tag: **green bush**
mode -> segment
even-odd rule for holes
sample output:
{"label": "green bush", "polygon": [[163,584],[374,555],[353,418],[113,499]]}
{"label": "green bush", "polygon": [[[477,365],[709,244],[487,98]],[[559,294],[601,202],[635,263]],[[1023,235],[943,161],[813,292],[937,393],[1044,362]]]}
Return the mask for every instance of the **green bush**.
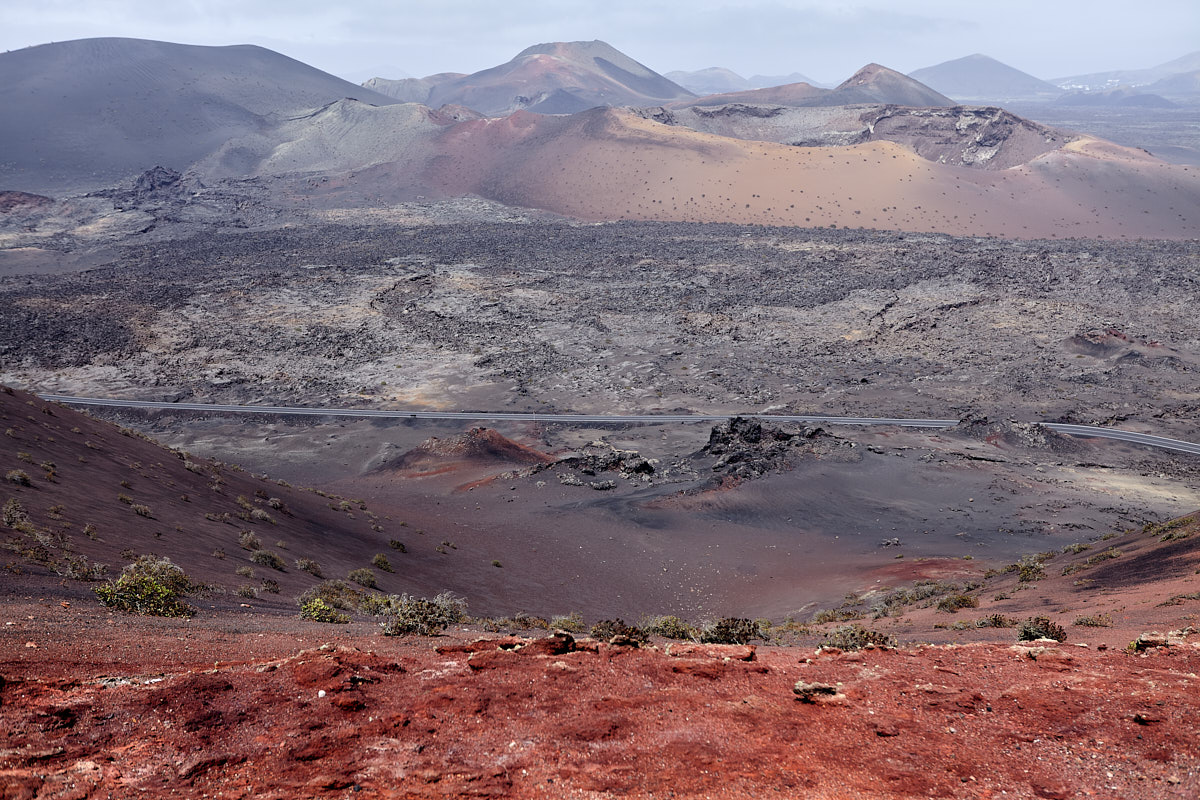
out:
{"label": "green bush", "polygon": [[586,630],[585,624],[582,615],[577,612],[573,612],[568,615],[558,615],[551,618],[548,623],[548,628],[576,633]]}
{"label": "green bush", "polygon": [[177,617],[194,615],[195,610],[182,601],[182,597],[192,593],[198,588],[182,569],[166,558],[144,554],[125,567],[117,580],[95,588],[95,592],[103,605],[120,610],[145,615]]}
{"label": "green bush", "polygon": [[977,608],[979,604],[978,598],[965,594],[954,594],[941,599],[937,605],[938,610],[949,613],[954,613],[963,608]]}
{"label": "green bush", "polygon": [[1033,582],[1042,579],[1046,573],[1042,562],[1035,556],[1026,556],[1017,564],[1018,578],[1018,582]]}
{"label": "green bush", "polygon": [[1074,622],[1074,626],[1091,627],[1111,627],[1113,624],[1113,618],[1108,614],[1096,614],[1098,615],[1083,616],[1076,618]]}
{"label": "green bush", "polygon": [[389,561],[386,555],[382,553],[378,553],[373,556],[371,563],[378,568],[386,572],[392,573],[395,571]]}
{"label": "green bush", "polygon": [[324,623],[343,624],[350,622],[350,618],[347,614],[343,613],[319,597],[314,597],[300,604],[300,618]]}
{"label": "green bush", "polygon": [[1017,634],[1019,641],[1031,641],[1043,638],[1053,639],[1060,642],[1065,641],[1067,637],[1064,628],[1043,616],[1027,618],[1019,624]]}
{"label": "green bush", "polygon": [[323,578],[323,572],[319,563],[312,559],[306,558],[301,558],[296,560],[295,564],[296,568],[312,575],[318,578]]}
{"label": "green bush", "polygon": [[703,643],[726,644],[746,644],[753,639],[760,639],[765,638],[758,622],[743,618],[723,618],[705,628],[701,633],[700,639]]}
{"label": "green bush", "polygon": [[351,571],[348,575],[348,579],[367,588],[376,588],[378,584],[375,574],[368,568],[360,568]]}
{"label": "green bush", "polygon": [[385,618],[380,624],[384,634],[392,636],[417,635],[435,635],[451,625],[461,622],[465,617],[466,601],[447,593],[441,593],[432,600],[405,595],[388,597],[388,606],[384,614]]}
{"label": "green bush", "polygon": [[326,604],[332,607],[345,610],[356,610],[362,602],[364,593],[341,580],[327,580],[305,591],[298,599],[298,604],[302,606],[314,599],[320,599]]}
{"label": "green bush", "polygon": [[648,633],[640,628],[628,625],[619,619],[603,620],[593,625],[589,632],[590,637],[604,641],[608,641],[618,636],[627,638],[640,644],[648,641]]}
{"label": "green bush", "polygon": [[841,626],[828,634],[821,644],[822,647],[832,647],[848,651],[863,649],[869,645],[885,647],[896,647],[896,641],[893,637],[867,628],[857,623]]}
{"label": "green bush", "polygon": [[251,555],[251,560],[256,564],[274,569],[280,571],[285,571],[286,567],[285,561],[277,554],[272,551],[264,549],[260,549],[254,551]]}
{"label": "green bush", "polygon": [[31,481],[30,477],[25,471],[18,469],[7,471],[6,476],[6,480],[17,485],[24,486],[31,486]]}
{"label": "green bush", "polygon": [[262,550],[262,543],[259,537],[251,531],[247,530],[242,530],[239,536],[239,544],[241,548],[250,551]]}
{"label": "green bush", "polygon": [[402,553],[406,553],[407,551],[405,544],[395,539],[391,539],[389,542],[389,546],[394,549]]}
{"label": "green bush", "polygon": [[683,640],[695,638],[698,634],[697,629],[675,616],[657,616],[642,621],[641,626],[648,634],[676,640]]}

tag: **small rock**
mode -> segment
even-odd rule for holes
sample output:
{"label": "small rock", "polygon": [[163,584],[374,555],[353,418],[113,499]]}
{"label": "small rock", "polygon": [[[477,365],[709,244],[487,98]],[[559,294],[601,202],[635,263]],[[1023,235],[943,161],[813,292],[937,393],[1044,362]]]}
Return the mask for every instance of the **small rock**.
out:
{"label": "small rock", "polygon": [[793,691],[799,701],[811,704],[836,699],[840,696],[836,686],[822,683],[811,683],[799,680],[793,687]]}
{"label": "small rock", "polygon": [[521,652],[528,655],[540,655],[551,656],[560,655],[571,652],[575,649],[573,637],[569,633],[563,632],[557,632],[550,636],[534,640],[522,647]]}

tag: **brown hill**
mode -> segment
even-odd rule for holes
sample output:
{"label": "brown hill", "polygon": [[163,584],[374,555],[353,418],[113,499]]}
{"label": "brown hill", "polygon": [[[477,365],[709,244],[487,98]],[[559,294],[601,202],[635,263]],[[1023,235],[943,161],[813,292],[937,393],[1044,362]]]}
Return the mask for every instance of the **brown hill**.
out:
{"label": "brown hill", "polygon": [[[535,207],[590,220],[625,219],[723,221],[777,225],[840,226],[1033,238],[1058,236],[1191,238],[1196,226],[1185,209],[1200,207],[1200,177],[1131,149],[1083,138],[1017,168],[994,172],[963,169],[928,161],[907,148],[888,142],[873,142],[846,148],[801,148],[729,139],[663,125],[623,110],[598,109],[569,117],[550,118],[520,113],[503,120],[465,122],[444,131],[438,149],[450,157],[425,166],[425,182],[448,196],[474,193],[512,205]],[[398,168],[356,176],[382,191]]]}
{"label": "brown hill", "polygon": [[488,115],[501,115],[522,109],[549,114],[569,114],[597,106],[656,105],[691,97],[691,93],[602,41],[585,42],[559,42],[535,45],[521,52],[510,62],[457,79],[438,83],[430,92],[426,103],[434,108],[448,103],[462,105]]}
{"label": "brown hill", "polygon": [[954,101],[916,80],[881,65],[872,63],[865,66],[823,98],[822,105],[844,105],[860,103],[879,103],[918,107],[947,106],[956,105]]}
{"label": "brown hill", "polygon": [[[320,582],[316,576],[295,566],[298,559],[312,559],[326,578],[345,578],[352,569],[372,568],[382,591],[439,591],[437,557],[397,521],[378,516],[359,502],[250,475],[238,467],[170,450],[134,433],[18,391],[5,389],[0,392],[0,463],[5,477],[0,493],[6,511],[0,539],[14,553],[17,572],[84,578],[102,576],[94,564],[108,565],[110,578],[134,555],[150,553],[171,558],[196,580],[213,586],[215,591],[199,601],[202,605],[227,608],[246,602],[288,614],[296,613],[295,597]],[[281,560],[279,569],[254,561],[254,549],[272,552]],[[372,557],[384,552],[400,575],[372,566]],[[245,585],[259,593],[257,600],[236,596],[233,591]],[[411,545],[405,554],[388,545],[396,536]],[[245,542],[259,542],[249,550]]]}

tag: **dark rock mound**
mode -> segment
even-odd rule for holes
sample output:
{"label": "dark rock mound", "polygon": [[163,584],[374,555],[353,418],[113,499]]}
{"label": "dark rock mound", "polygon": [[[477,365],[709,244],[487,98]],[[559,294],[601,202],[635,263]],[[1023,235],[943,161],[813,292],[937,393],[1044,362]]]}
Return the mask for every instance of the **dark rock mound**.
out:
{"label": "dark rock mound", "polygon": [[791,470],[795,458],[800,454],[815,455],[828,454],[849,444],[817,427],[805,427],[791,431],[764,423],[760,420],[736,417],[726,422],[713,426],[708,443],[696,454],[697,458],[717,457],[711,469],[723,477],[749,479],[773,472]]}
{"label": "dark rock mound", "polygon": [[605,472],[615,472],[626,478],[637,476],[650,476],[656,473],[656,461],[644,457],[636,451],[618,449],[597,440],[578,452],[553,462],[549,467],[571,469],[587,476],[591,476]]}
{"label": "dark rock mound", "polygon": [[1048,450],[1057,453],[1077,453],[1086,449],[1086,445],[1068,436],[1061,434],[1046,426],[1038,423],[1024,423],[1012,421],[994,421],[985,416],[967,416],[947,432],[951,434],[985,442],[1001,448],[1022,448]]}

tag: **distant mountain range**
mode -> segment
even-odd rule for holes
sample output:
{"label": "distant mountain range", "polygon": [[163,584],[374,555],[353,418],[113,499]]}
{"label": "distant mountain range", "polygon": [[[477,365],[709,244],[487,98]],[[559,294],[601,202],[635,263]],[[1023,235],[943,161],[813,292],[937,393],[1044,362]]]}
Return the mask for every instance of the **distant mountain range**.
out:
{"label": "distant mountain range", "polygon": [[696,71],[674,71],[665,73],[665,77],[699,95],[717,94],[767,88],[797,83],[805,83],[826,88],[799,72],[778,76],[755,75],[747,79],[732,71],[721,67],[712,67]]}
{"label": "distant mountain range", "polygon": [[[199,47],[119,38],[58,43],[0,55],[0,189],[14,192],[4,231],[37,231],[41,213],[73,215],[71,200],[49,201],[22,193],[57,195],[104,190],[122,211],[151,195],[182,208],[214,187],[310,208],[360,208],[384,203],[474,197],[591,220],[627,219],[749,222],[778,225],[842,225],[1014,236],[1087,235],[1194,236],[1195,221],[1176,209],[1198,208],[1198,181],[1141,152],[1027,122],[998,108],[966,108],[920,81],[873,63],[831,90],[802,83],[700,97],[601,42],[548,43],[531,47],[504,64],[482,72],[397,82],[409,93],[427,88],[426,103],[405,102],[258,47]],[[134,190],[107,191],[119,182]]]}
{"label": "distant mountain range", "polygon": [[1066,105],[1168,107],[1175,105],[1174,101],[1191,104],[1200,103],[1200,51],[1149,69],[1106,72],[1044,81],[985,55],[977,54],[916,70],[909,76],[961,102],[1000,104],[1007,102],[1047,102]]}
{"label": "distant mountain range", "polygon": [[1067,91],[1103,91],[1121,86],[1144,87],[1151,91],[1157,90],[1152,85],[1185,73],[1194,73],[1200,70],[1200,50],[1149,68],[1120,70],[1070,76],[1052,79],[1052,83]]}

